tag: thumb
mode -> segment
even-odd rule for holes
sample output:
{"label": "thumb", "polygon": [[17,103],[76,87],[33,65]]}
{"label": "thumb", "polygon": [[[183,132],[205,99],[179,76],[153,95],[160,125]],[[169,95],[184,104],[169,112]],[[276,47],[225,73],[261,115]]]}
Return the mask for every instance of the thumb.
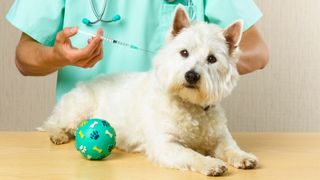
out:
{"label": "thumb", "polygon": [[78,27],[69,27],[65,28],[56,35],[56,42],[61,43],[63,43],[67,41],[68,39],[76,34],[77,34],[78,30]]}

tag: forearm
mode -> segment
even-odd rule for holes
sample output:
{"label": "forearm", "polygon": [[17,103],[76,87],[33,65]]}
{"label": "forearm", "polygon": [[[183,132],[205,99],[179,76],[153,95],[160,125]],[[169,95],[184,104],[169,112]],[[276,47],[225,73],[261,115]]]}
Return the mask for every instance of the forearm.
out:
{"label": "forearm", "polygon": [[242,53],[239,60],[237,64],[237,68],[240,75],[241,73],[241,75],[256,71],[256,70],[263,69],[266,65],[268,61],[268,55],[265,54],[259,50],[255,50],[249,49],[251,50],[242,50]]}
{"label": "forearm", "polygon": [[23,75],[28,76],[44,76],[56,71],[59,67],[60,66],[55,65],[54,62],[54,58],[52,52],[52,48],[50,47],[45,46],[31,39],[28,39],[31,37],[26,37],[26,35],[22,35],[21,39],[17,47],[16,52],[16,65],[19,70]]}
{"label": "forearm", "polygon": [[268,50],[268,49],[262,38],[254,26],[245,32],[243,34],[242,40],[240,44],[240,48],[242,52],[240,58],[238,62],[237,67],[239,74],[245,74],[264,68],[268,62],[269,57]]}

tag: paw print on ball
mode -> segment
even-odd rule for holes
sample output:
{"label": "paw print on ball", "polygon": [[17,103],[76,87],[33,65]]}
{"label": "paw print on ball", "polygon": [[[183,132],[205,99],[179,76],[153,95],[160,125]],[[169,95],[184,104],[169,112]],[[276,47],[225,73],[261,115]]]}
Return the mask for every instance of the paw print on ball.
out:
{"label": "paw print on ball", "polygon": [[109,152],[112,153],[110,152],[114,149],[114,145],[109,145],[108,148],[108,152]]}
{"label": "paw print on ball", "polygon": [[107,127],[111,125],[108,123],[109,122],[104,121],[102,121],[103,126]]}
{"label": "paw print on ball", "polygon": [[93,131],[90,135],[90,138],[96,140],[100,137],[98,131],[97,130]]}
{"label": "paw print on ball", "polygon": [[81,145],[79,148],[82,153],[86,153],[87,149],[86,150],[86,146]]}

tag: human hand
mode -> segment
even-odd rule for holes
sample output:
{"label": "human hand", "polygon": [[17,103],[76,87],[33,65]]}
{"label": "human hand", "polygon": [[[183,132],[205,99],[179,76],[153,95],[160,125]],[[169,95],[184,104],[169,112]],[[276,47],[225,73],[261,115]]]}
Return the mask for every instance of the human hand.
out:
{"label": "human hand", "polygon": [[90,68],[94,66],[97,62],[103,58],[103,43],[101,37],[103,35],[103,31],[101,28],[97,31],[97,35],[88,40],[88,44],[85,48],[80,49],[73,47],[70,38],[78,33],[78,27],[69,27],[65,28],[57,34],[55,43],[52,49],[51,54],[54,60],[52,63],[57,67],[60,68],[64,66],[71,65],[80,67],[85,68]]}

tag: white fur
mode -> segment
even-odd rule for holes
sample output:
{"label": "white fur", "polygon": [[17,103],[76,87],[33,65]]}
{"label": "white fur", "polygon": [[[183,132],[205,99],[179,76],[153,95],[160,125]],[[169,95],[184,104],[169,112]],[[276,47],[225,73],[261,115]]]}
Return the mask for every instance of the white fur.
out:
{"label": "white fur", "polygon": [[[79,83],[77,87],[62,97],[61,101],[56,106],[52,115],[43,127],[48,130],[52,141],[57,144],[67,143],[70,135],[89,114],[96,118],[106,119],[115,128],[117,135],[117,147],[127,152],[144,152],[150,160],[162,166],[180,169],[187,169],[207,175],[221,175],[228,169],[225,161],[238,168],[253,168],[257,162],[257,158],[253,155],[240,150],[227,129],[225,116],[219,102],[230,93],[235,86],[238,78],[236,65],[239,55],[239,48],[236,49],[230,54],[223,34],[224,30],[215,25],[198,22],[184,29],[175,37],[169,35],[166,44],[155,56],[152,70],[146,73],[132,73],[98,77],[91,81]],[[185,88],[185,73],[191,69],[196,71],[202,76],[195,89]],[[210,52],[219,60],[213,64],[209,64],[206,59]],[[190,56],[184,59],[180,54],[181,49],[188,49]],[[205,112],[204,107],[210,105],[212,106]]]}

